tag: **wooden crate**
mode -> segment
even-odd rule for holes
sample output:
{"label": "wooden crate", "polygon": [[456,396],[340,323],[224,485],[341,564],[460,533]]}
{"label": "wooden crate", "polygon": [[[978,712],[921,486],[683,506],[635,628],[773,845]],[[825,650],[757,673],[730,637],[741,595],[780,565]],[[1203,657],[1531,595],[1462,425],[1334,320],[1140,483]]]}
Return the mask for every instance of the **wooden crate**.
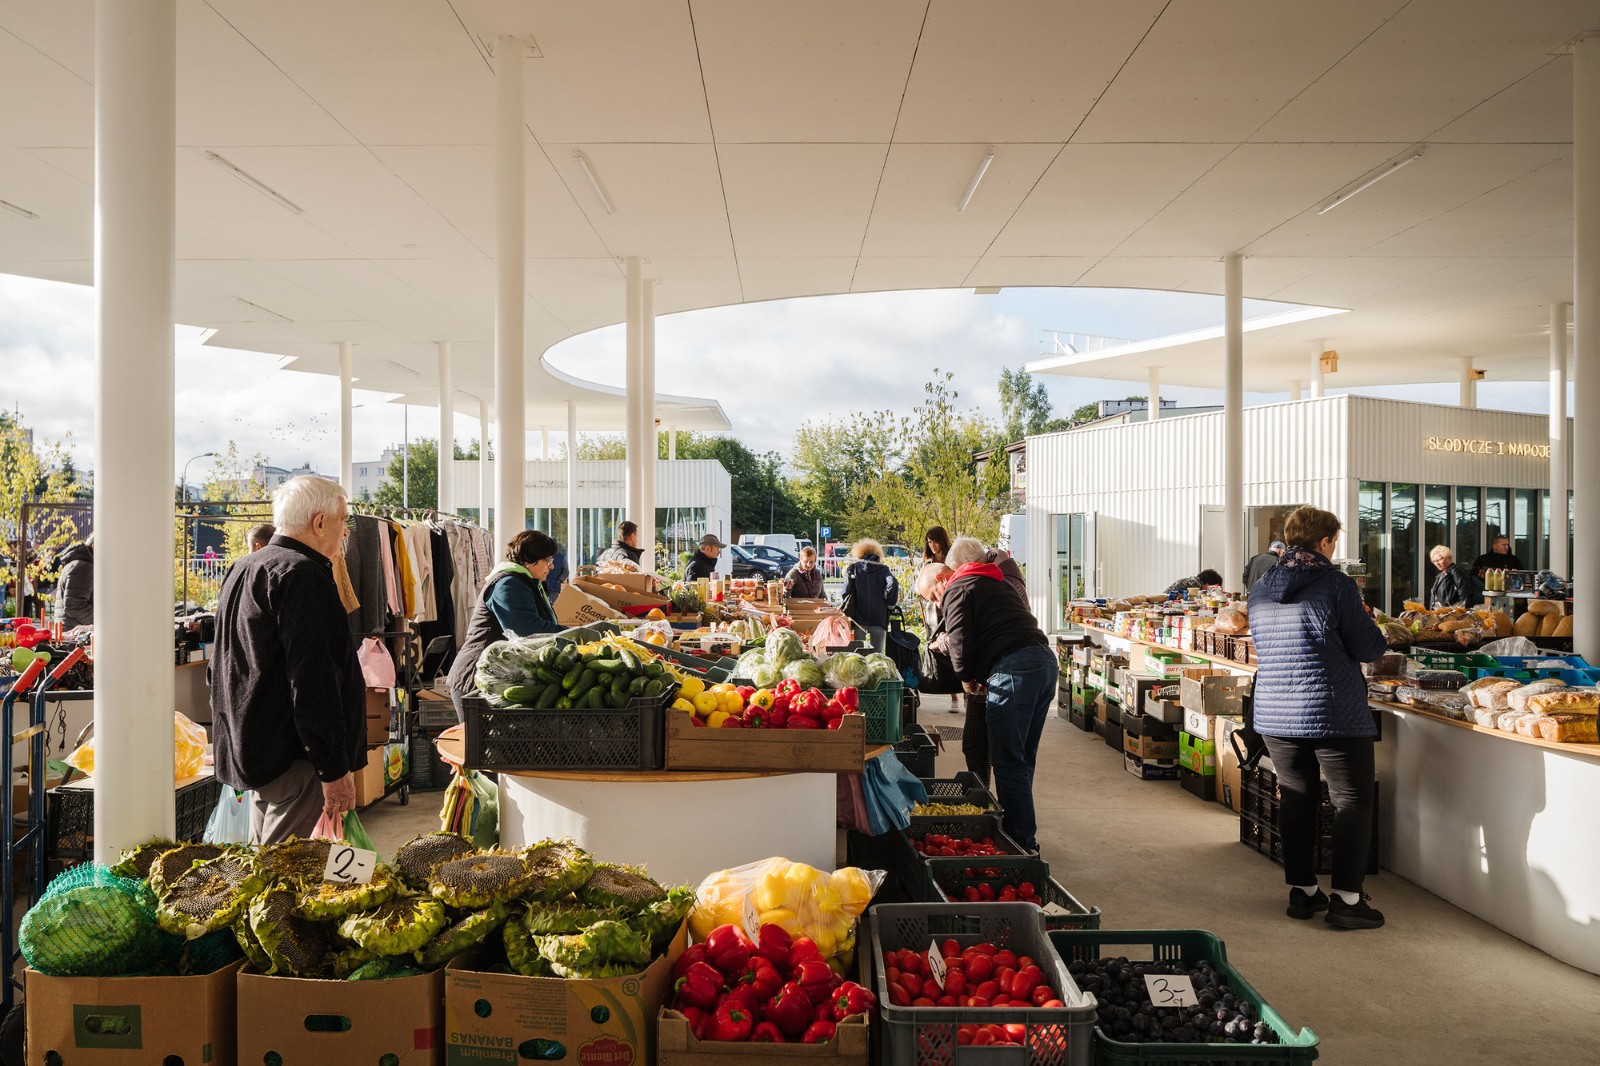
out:
{"label": "wooden crate", "polygon": [[687,714],[669,709],[667,713],[666,770],[769,771],[860,773],[864,768],[866,719],[862,714],[846,715],[839,730],[741,729],[713,729],[693,726]]}

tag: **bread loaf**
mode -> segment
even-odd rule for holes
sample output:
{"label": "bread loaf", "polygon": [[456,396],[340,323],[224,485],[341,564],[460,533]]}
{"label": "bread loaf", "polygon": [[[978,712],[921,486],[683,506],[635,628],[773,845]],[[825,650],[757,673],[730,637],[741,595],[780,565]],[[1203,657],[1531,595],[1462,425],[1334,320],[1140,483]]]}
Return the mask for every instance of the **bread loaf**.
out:
{"label": "bread loaf", "polygon": [[1490,612],[1487,620],[1496,637],[1503,638],[1513,636],[1513,623],[1509,615],[1502,611],[1494,611]]}
{"label": "bread loaf", "polygon": [[1573,627],[1574,623],[1573,616],[1569,615],[1563,615],[1559,621],[1552,635],[1554,637],[1560,638],[1564,637],[1569,638],[1573,636]]}
{"label": "bread loaf", "polygon": [[1474,628],[1476,624],[1475,620],[1470,618],[1444,620],[1438,626],[1439,631],[1446,634],[1451,634],[1459,630]]}
{"label": "bread loaf", "polygon": [[1525,705],[1528,711],[1547,714],[1556,713],[1580,713],[1593,716],[1600,712],[1600,689],[1567,689],[1563,691],[1546,692],[1527,699]]}
{"label": "bread loaf", "polygon": [[1485,708],[1479,708],[1473,711],[1472,719],[1478,726],[1488,729],[1495,729],[1498,712]]}
{"label": "bread loaf", "polygon": [[1563,611],[1561,604],[1554,600],[1534,599],[1528,602],[1527,609],[1529,613],[1542,616],[1553,615],[1561,615]]}
{"label": "bread loaf", "polygon": [[1506,732],[1514,732],[1517,721],[1529,712],[1514,710],[1507,710],[1497,715],[1495,725],[1498,730]]}
{"label": "bread loaf", "polygon": [[1502,712],[1509,709],[1509,693],[1521,687],[1518,682],[1502,679],[1500,684],[1488,686],[1475,692],[1478,706],[1497,712]]}
{"label": "bread loaf", "polygon": [[1593,743],[1600,742],[1600,719],[1588,715],[1557,714],[1540,717],[1538,737],[1547,741]]}
{"label": "bread loaf", "polygon": [[1513,635],[1532,638],[1538,635],[1540,616],[1529,611],[1518,617],[1513,626]]}
{"label": "bread loaf", "polygon": [[1553,637],[1557,628],[1561,624],[1562,616],[1554,614],[1543,614],[1541,618],[1537,637]]}
{"label": "bread loaf", "polygon": [[1530,737],[1541,737],[1541,724],[1549,720],[1546,715],[1534,714],[1525,714],[1516,721],[1515,732],[1519,735]]}
{"label": "bread loaf", "polygon": [[1565,682],[1552,679],[1533,682],[1511,691],[1507,695],[1507,703],[1508,709],[1524,711],[1529,710],[1528,701],[1533,697],[1567,688]]}

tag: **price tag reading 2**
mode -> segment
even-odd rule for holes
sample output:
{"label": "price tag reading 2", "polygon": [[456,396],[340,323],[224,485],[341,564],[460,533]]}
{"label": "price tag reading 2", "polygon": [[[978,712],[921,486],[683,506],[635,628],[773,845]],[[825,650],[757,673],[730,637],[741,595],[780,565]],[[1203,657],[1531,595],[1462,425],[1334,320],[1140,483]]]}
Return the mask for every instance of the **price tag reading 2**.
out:
{"label": "price tag reading 2", "polygon": [[1167,1007],[1179,1008],[1197,1006],[1198,1002],[1190,977],[1186,975],[1146,975],[1144,979],[1151,1002],[1156,1008]]}
{"label": "price tag reading 2", "polygon": [[371,882],[378,861],[378,854],[373,851],[360,849],[341,844],[335,844],[330,848],[329,856],[324,872],[324,880],[341,884],[363,884]]}
{"label": "price tag reading 2", "polygon": [[759,943],[761,922],[751,896],[747,894],[744,899],[742,920],[744,929],[746,934],[752,942]]}
{"label": "price tag reading 2", "polygon": [[947,969],[939,941],[933,940],[928,951],[929,974],[932,979],[942,991],[946,984]]}

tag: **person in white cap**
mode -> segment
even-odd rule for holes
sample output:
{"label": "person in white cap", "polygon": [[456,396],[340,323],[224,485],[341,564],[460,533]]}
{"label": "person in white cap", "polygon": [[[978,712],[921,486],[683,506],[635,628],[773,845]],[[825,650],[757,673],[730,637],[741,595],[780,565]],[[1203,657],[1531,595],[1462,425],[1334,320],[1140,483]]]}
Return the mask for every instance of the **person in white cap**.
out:
{"label": "person in white cap", "polygon": [[716,570],[718,557],[721,551],[726,545],[714,534],[709,533],[701,538],[699,549],[691,558],[687,565],[684,577],[685,581],[692,581],[702,578],[711,578]]}
{"label": "person in white cap", "polygon": [[1269,546],[1268,550],[1255,556],[1248,561],[1243,580],[1243,590],[1247,593],[1264,574],[1278,564],[1287,548],[1283,541],[1275,540]]}

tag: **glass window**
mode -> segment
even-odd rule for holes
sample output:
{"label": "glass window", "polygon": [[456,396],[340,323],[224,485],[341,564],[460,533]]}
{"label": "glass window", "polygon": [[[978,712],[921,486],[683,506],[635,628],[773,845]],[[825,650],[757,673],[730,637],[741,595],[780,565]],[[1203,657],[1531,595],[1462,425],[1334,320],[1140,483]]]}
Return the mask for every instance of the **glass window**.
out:
{"label": "glass window", "polygon": [[1539,491],[1540,534],[1538,538],[1539,556],[1539,562],[1536,568],[1544,568],[1548,566],[1551,557],[1550,550],[1550,544],[1552,520],[1552,512],[1549,489]]}
{"label": "glass window", "polygon": [[1417,598],[1419,555],[1426,553],[1419,551],[1420,522],[1418,512],[1419,490],[1417,485],[1397,483],[1390,486],[1389,501],[1390,534],[1389,557],[1389,590],[1390,613],[1399,613],[1405,600]]}
{"label": "glass window", "polygon": [[1382,607],[1384,601],[1385,545],[1387,530],[1385,487],[1383,483],[1361,482],[1359,487],[1358,506],[1358,531],[1354,554],[1364,566],[1365,574],[1356,578],[1362,586],[1364,599],[1372,607]]}
{"label": "glass window", "polygon": [[1480,490],[1476,487],[1457,487],[1455,491],[1455,550],[1458,558],[1469,562],[1476,559],[1482,552],[1481,529]]}
{"label": "glass window", "polygon": [[1058,591],[1057,602],[1056,629],[1065,629],[1069,623],[1067,607],[1070,600],[1086,595],[1084,568],[1084,514],[1054,515],[1054,542],[1056,579]]}
{"label": "glass window", "polygon": [[1493,540],[1502,535],[1510,536],[1510,521],[1511,515],[1510,490],[1502,488],[1489,488],[1484,491],[1484,530],[1483,543],[1486,547],[1492,547]]}
{"label": "glass window", "polygon": [[1515,491],[1512,525],[1513,553],[1521,563],[1523,569],[1537,569],[1538,563],[1535,536],[1538,521],[1537,490],[1529,489],[1519,489]]}
{"label": "glass window", "polygon": [[1422,552],[1424,557],[1435,544],[1450,546],[1460,554],[1459,549],[1454,549],[1452,534],[1451,490],[1449,486],[1429,485],[1424,489],[1423,508]]}

